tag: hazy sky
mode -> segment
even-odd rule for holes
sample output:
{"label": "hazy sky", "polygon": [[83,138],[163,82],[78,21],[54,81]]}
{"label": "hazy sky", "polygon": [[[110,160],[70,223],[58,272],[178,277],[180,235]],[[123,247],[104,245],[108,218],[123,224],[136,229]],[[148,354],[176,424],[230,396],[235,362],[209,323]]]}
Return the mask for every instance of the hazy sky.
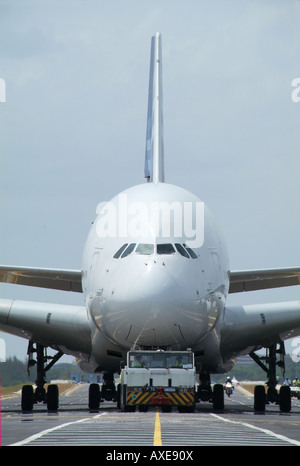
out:
{"label": "hazy sky", "polygon": [[[98,203],[107,200],[129,186],[143,182],[150,47],[151,36],[156,32],[162,33],[166,181],[189,189],[206,202],[218,219],[227,241],[232,270],[241,269],[300,266],[300,219],[299,210],[300,188],[300,144],[299,128],[300,104],[292,101],[292,80],[300,76],[300,2],[296,0],[262,0],[242,2],[237,0],[56,0],[0,0],[0,77],[6,82],[6,102],[0,102],[1,147],[0,164],[0,264],[80,269],[83,247]],[[0,297],[82,304],[82,295],[1,284]],[[300,287],[229,296],[229,303],[263,302],[299,299]],[[26,356],[27,342],[1,334],[7,343],[7,355]]]}

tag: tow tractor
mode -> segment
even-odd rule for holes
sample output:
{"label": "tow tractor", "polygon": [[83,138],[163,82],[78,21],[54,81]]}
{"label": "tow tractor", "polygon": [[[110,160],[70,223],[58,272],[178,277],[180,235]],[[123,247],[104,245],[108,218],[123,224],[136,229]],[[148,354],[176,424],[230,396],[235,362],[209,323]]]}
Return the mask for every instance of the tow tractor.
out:
{"label": "tow tractor", "polygon": [[293,386],[290,387],[291,397],[297,398],[299,401],[300,397],[300,387],[299,385],[295,386],[291,385]]}
{"label": "tow tractor", "polygon": [[195,376],[196,376],[193,351],[188,350],[184,351],[142,350],[132,350],[127,353],[127,365],[121,367],[120,382],[118,386],[118,398],[119,408],[124,411],[135,411],[137,407],[139,411],[143,412],[147,411],[150,406],[158,406],[165,412],[170,412],[174,406],[181,412],[190,412],[194,411],[195,405]]}

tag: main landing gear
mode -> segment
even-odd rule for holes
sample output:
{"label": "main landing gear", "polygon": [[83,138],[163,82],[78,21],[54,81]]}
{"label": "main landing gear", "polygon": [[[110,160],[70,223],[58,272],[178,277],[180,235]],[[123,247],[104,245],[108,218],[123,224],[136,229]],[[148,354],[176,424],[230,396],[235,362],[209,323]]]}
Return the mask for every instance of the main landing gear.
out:
{"label": "main landing gear", "polygon": [[[280,367],[283,377],[285,370],[284,357],[285,355],[284,342],[272,345],[266,349],[266,356],[259,356],[255,353],[251,351],[250,355],[255,362],[267,373],[267,391],[264,385],[259,385],[255,387],[254,394],[254,410],[257,412],[264,412],[267,405],[273,403],[279,405],[281,412],[291,412],[291,392],[289,386],[281,386],[279,392],[276,388],[277,383],[276,374],[276,368]],[[224,389],[222,384],[216,384],[211,389],[210,374],[202,370],[199,374],[200,383],[198,388],[196,401],[212,402],[214,410],[224,410]]]}
{"label": "main landing gear", "polygon": [[[40,344],[35,344],[30,341],[28,345],[28,374],[32,367],[36,365],[37,373],[37,377],[35,383],[35,388],[31,385],[25,385],[22,387],[21,400],[21,407],[23,412],[29,412],[33,410],[34,404],[41,403],[47,404],[48,411],[57,411],[59,406],[59,390],[57,384],[49,384],[46,392],[45,388],[46,380],[46,372],[65,354],[59,350],[55,356],[47,356],[47,348]],[[89,408],[93,410],[98,409],[102,400],[119,402],[119,396],[115,386],[113,373],[105,373],[103,377],[103,383],[100,391],[100,384],[94,383],[90,384],[89,389]]]}
{"label": "main landing gear", "polygon": [[255,362],[266,372],[268,377],[267,384],[268,389],[266,391],[264,386],[260,385],[256,386],[254,392],[254,411],[261,412],[265,411],[265,405],[273,403],[278,404],[281,412],[290,412],[291,408],[291,394],[289,386],[281,386],[279,392],[276,389],[277,382],[276,375],[276,368],[277,366],[281,368],[282,374],[284,377],[285,369],[284,358],[285,354],[284,343],[280,341],[279,345],[275,344],[266,349],[266,356],[260,357],[253,352],[249,354]]}
{"label": "main landing gear", "polygon": [[[33,345],[35,344],[30,341],[28,347],[28,374],[30,370],[35,364],[37,368],[37,373],[36,386],[35,391],[32,385],[24,385],[22,389],[21,402],[22,411],[33,411],[33,405],[37,403],[42,402],[47,404],[48,411],[57,411],[59,403],[59,395],[58,386],[54,384],[49,384],[47,393],[44,386],[46,382],[45,376],[47,371],[60,359],[64,352],[59,351],[55,356],[47,356],[47,349],[40,344]],[[36,359],[34,359],[34,355],[36,352]],[[48,364],[46,363],[50,360],[52,361]]]}

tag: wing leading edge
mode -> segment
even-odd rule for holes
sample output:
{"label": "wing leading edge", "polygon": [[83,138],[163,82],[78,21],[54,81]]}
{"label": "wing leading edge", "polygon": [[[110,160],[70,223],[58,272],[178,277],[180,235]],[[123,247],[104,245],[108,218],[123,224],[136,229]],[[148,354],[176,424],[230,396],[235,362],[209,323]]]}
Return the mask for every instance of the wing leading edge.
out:
{"label": "wing leading edge", "polygon": [[290,267],[292,268],[270,269],[235,271],[230,272],[230,284],[229,293],[234,293],[238,292],[260,290],[281,287],[300,285],[300,267]]}
{"label": "wing leading edge", "polygon": [[[81,270],[21,267],[13,266],[0,266],[0,282],[46,288],[67,291],[78,292],[82,293],[82,287],[81,280],[82,274]],[[294,267],[290,268],[270,269],[235,271],[230,271],[230,284],[229,293],[243,292],[298,285],[300,284],[300,267]]]}
{"label": "wing leading edge", "polygon": [[46,268],[33,268],[27,267],[5,266],[0,266],[0,282],[14,284],[53,289],[67,291],[82,292],[81,275],[81,270],[70,270]]}

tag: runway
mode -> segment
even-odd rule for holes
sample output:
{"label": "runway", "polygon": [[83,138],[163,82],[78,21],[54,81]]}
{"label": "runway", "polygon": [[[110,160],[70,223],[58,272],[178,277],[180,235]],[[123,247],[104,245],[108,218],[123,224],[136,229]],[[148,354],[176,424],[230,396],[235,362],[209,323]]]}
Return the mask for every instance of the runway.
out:
{"label": "runway", "polygon": [[[115,403],[102,403],[98,412],[90,412],[87,406],[88,384],[81,384],[60,397],[59,409],[57,413],[48,413],[44,405],[35,405],[33,413],[22,413],[20,409],[20,396],[1,400],[1,446],[62,446],[151,447],[172,448],[186,456],[190,451],[196,456],[198,446],[300,446],[300,402],[293,399],[291,413],[281,413],[277,405],[268,405],[264,414],[256,414],[253,410],[253,397],[236,389],[231,397],[225,399],[225,409],[221,412],[214,412],[210,403],[199,403],[194,413],[179,413],[175,410],[170,413],[164,413],[153,407],[146,413],[130,413],[117,411]],[[116,450],[111,449],[111,454],[116,454]]]}

